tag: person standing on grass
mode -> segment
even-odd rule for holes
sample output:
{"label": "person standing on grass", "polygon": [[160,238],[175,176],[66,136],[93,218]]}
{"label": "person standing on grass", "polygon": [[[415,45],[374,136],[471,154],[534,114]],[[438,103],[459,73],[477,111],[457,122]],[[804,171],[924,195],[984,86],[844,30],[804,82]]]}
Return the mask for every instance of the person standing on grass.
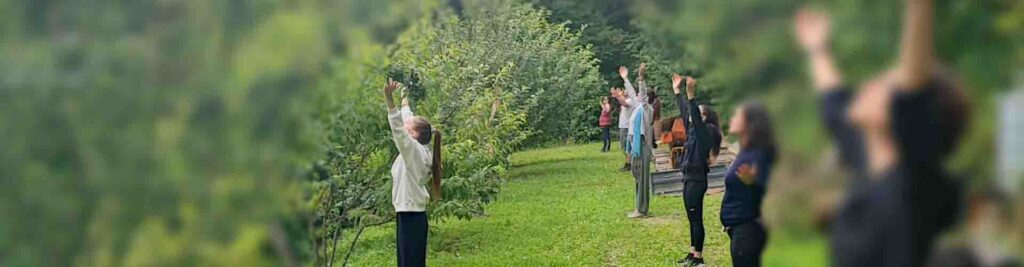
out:
{"label": "person standing on grass", "polygon": [[606,152],[610,151],[611,143],[610,136],[611,120],[611,116],[612,108],[610,102],[611,97],[603,97],[601,103],[601,113],[599,119],[599,127],[601,127],[603,144],[601,152]]}
{"label": "person standing on grass", "polygon": [[944,164],[957,148],[969,121],[969,106],[959,84],[952,79],[953,74],[944,71],[935,57],[933,39],[933,3],[929,0],[907,0],[899,56],[895,67],[862,84],[856,93],[846,86],[829,50],[830,28],[828,15],[807,9],[798,12],[794,21],[797,40],[807,54],[813,83],[821,97],[819,101],[824,124],[836,141],[842,165],[855,177],[847,187],[845,196],[831,224],[831,253],[833,266],[924,266],[937,235],[948,229],[956,221],[961,203],[959,182],[944,169]]}
{"label": "person standing on grass", "polygon": [[[629,98],[625,98],[624,94],[617,94],[619,101],[635,103],[633,113],[629,118],[629,125],[627,129],[627,137],[629,150],[628,154],[631,161],[631,171],[635,181],[635,210],[626,216],[632,218],[642,218],[648,216],[651,191],[651,179],[650,164],[653,158],[653,108],[647,103],[646,86],[643,76],[646,65],[642,63],[638,69],[638,81],[640,88],[640,95],[631,94]],[[620,75],[623,79],[627,92],[631,92],[635,90],[628,78],[628,68],[620,67]]]}
{"label": "person standing on grass", "polygon": [[672,85],[681,114],[688,114],[688,126],[687,133],[688,137],[684,145],[685,150],[683,158],[678,164],[684,178],[684,203],[690,227],[691,247],[690,252],[679,263],[691,266],[702,266],[704,262],[702,255],[705,236],[703,222],[703,201],[707,188],[707,175],[709,171],[709,158],[712,145],[711,134],[705,122],[699,116],[700,112],[695,97],[696,80],[691,77],[685,77],[686,93],[685,97],[681,95],[679,86],[683,83],[683,77],[675,73],[672,77]]}
{"label": "person standing on grass", "polygon": [[[396,213],[396,253],[398,266],[425,266],[426,257],[428,220],[425,210],[430,198],[426,184],[432,181],[435,192],[435,198],[439,197],[440,174],[440,134],[434,131],[430,123],[423,117],[414,115],[408,105],[408,101],[403,97],[401,109],[396,108],[393,98],[394,91],[403,86],[399,83],[389,79],[383,90],[388,111],[388,118],[393,140],[399,153],[392,166],[392,203]],[[431,141],[433,135],[434,154],[427,146]]]}
{"label": "person standing on grass", "polygon": [[[627,86],[625,90],[613,88],[612,91],[612,96],[616,98],[620,104],[619,119],[619,138],[622,150],[624,154],[625,160],[624,166],[619,170],[624,171],[631,171],[631,158],[629,154],[630,148],[630,144],[628,140],[628,136],[630,124],[630,119],[632,116],[634,111],[634,107],[640,105],[634,100],[636,97],[636,93],[632,88],[632,86]],[[623,80],[628,80],[628,70],[624,67],[620,67],[619,73]]]}
{"label": "person standing on grass", "polygon": [[765,106],[759,102],[748,102],[737,108],[730,122],[729,133],[739,137],[740,150],[735,160],[726,172],[725,181],[725,194],[722,201],[720,216],[722,224],[731,241],[730,251],[733,267],[761,266],[760,260],[767,240],[767,233],[761,221],[761,208],[771,172],[776,160],[776,143],[772,121]]}

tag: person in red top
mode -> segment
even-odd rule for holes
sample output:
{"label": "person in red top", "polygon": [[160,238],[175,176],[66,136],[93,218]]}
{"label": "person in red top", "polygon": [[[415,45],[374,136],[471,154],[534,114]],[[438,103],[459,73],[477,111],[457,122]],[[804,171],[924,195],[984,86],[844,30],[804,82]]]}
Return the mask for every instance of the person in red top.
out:
{"label": "person in red top", "polygon": [[602,98],[601,106],[602,110],[599,120],[599,126],[602,132],[603,146],[601,152],[606,152],[610,151],[610,137],[611,117],[612,107],[610,103],[610,96]]}

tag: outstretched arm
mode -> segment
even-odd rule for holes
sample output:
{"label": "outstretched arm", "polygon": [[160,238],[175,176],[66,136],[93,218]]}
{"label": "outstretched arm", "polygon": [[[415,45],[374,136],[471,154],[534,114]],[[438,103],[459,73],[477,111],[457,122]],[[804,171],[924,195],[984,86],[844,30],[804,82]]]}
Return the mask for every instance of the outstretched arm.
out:
{"label": "outstretched arm", "polygon": [[[702,132],[706,132],[706,125],[700,115],[699,107],[695,99],[696,86],[697,82],[694,78],[687,76],[686,79],[686,91],[689,113],[690,120],[695,129],[697,129]],[[698,135],[694,135],[695,137]]]}
{"label": "outstretched arm", "polygon": [[626,94],[627,99],[631,101],[637,101],[637,97],[636,90],[630,82],[628,75],[628,69],[622,65],[619,69],[619,73],[624,83]]}
{"label": "outstretched arm", "polygon": [[931,0],[906,0],[904,24],[900,52],[900,57],[897,70],[900,88],[904,90],[917,90],[927,83],[935,61],[933,39],[933,4]]}
{"label": "outstretched arm", "polygon": [[638,71],[638,78],[637,78],[639,89],[639,95],[640,99],[645,99],[651,96],[647,96],[647,92],[649,89],[646,84],[645,80],[646,64],[642,62],[639,66]]}
{"label": "outstretched arm", "polygon": [[[686,101],[680,93],[680,87],[684,80],[682,76],[678,74],[673,74],[672,79],[671,77],[672,83],[672,88],[675,95],[677,99],[677,106],[680,111],[680,116],[686,116],[687,112],[688,105],[688,101]],[[685,123],[690,123],[685,121],[687,120],[683,119]]]}
{"label": "outstretched arm", "polygon": [[410,103],[407,96],[407,87],[400,83],[398,83],[398,85],[401,89],[401,105],[400,112],[402,113],[403,117],[407,118],[414,117],[415,115],[412,111],[410,107]]}
{"label": "outstretched arm", "polygon": [[810,8],[805,7],[798,11],[794,20],[794,28],[798,42],[802,47],[807,55],[810,67],[810,71],[816,91],[825,92],[839,88],[843,83],[841,74],[835,65],[833,56],[829,47],[830,33],[830,19],[827,14],[811,10]]}
{"label": "outstretched arm", "polygon": [[417,148],[420,144],[411,138],[405,128],[405,117],[408,110],[408,106],[403,106],[402,110],[396,109],[393,94],[398,88],[403,87],[401,83],[388,79],[388,81],[383,89],[388,110],[388,119],[393,141],[408,169],[412,172],[421,173],[429,172],[425,163],[427,160],[427,156],[422,150]]}

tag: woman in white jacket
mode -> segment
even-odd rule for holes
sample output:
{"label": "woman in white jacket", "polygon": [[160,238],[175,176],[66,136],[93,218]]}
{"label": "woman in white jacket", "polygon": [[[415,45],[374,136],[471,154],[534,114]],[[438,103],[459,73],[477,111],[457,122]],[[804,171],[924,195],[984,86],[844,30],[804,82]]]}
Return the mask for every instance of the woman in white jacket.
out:
{"label": "woman in white jacket", "polygon": [[[426,185],[431,182],[437,198],[440,185],[440,134],[435,132],[426,118],[414,115],[403,98],[401,110],[396,108],[393,98],[394,91],[403,85],[390,79],[384,87],[385,100],[388,110],[389,125],[399,154],[392,166],[391,172],[393,177],[392,202],[396,212],[397,266],[425,266],[427,239],[428,220],[425,208],[430,198]],[[433,134],[435,155],[427,145],[431,143]]]}

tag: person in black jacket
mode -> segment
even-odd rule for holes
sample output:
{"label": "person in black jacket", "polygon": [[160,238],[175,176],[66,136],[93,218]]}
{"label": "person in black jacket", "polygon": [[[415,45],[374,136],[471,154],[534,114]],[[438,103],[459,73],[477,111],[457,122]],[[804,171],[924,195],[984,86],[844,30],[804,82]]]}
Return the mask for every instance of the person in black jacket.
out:
{"label": "person in black jacket", "polygon": [[680,93],[680,86],[685,78],[675,73],[672,78],[672,85],[681,114],[688,114],[687,133],[688,137],[684,145],[685,152],[682,159],[678,164],[684,178],[684,204],[690,226],[691,242],[691,249],[685,258],[678,262],[685,265],[699,266],[704,264],[702,254],[704,239],[703,212],[703,199],[707,189],[707,175],[709,171],[709,156],[712,145],[711,133],[707,125],[700,116],[699,108],[695,100],[695,94],[696,80],[691,77],[685,77],[686,91],[685,99]]}
{"label": "person in black jacket", "polygon": [[934,9],[931,0],[907,0],[900,58],[894,68],[863,84],[857,93],[845,85],[828,48],[830,26],[828,15],[806,9],[797,13],[795,20],[797,39],[808,55],[813,81],[821,97],[820,102],[825,124],[837,144],[842,164],[855,178],[848,185],[846,194],[831,225],[832,266],[922,266],[926,261],[935,238],[952,225],[958,212],[960,189],[957,181],[943,169],[943,164],[955,150],[968,124],[968,107],[959,85],[950,79],[952,75],[941,70],[934,54],[932,22]]}

